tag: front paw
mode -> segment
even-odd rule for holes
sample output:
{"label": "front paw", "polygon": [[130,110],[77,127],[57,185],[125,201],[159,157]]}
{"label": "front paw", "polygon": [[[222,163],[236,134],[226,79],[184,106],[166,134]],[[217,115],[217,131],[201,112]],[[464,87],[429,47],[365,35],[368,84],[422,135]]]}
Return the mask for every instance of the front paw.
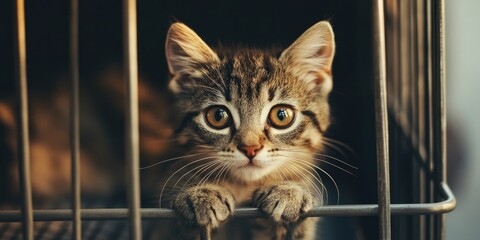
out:
{"label": "front paw", "polygon": [[276,222],[283,223],[289,223],[297,221],[301,214],[308,212],[313,206],[313,198],[310,192],[306,188],[294,183],[283,183],[281,184],[273,185],[262,187],[256,190],[253,196],[253,201],[254,205],[271,216]]}
{"label": "front paw", "polygon": [[209,226],[214,228],[218,227],[219,223],[227,219],[231,215],[233,214],[235,207],[235,201],[231,192],[221,187],[214,185],[204,185],[206,186],[192,187],[180,193],[176,198],[174,202],[173,207],[178,214],[189,223],[195,226]]}

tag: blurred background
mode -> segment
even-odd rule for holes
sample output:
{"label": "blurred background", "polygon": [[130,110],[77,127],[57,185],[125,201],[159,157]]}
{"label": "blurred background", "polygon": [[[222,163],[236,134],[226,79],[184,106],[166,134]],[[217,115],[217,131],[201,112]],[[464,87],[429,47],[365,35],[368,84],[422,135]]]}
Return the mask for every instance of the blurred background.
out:
{"label": "blurred background", "polygon": [[[457,209],[453,212],[447,215],[447,239],[460,239],[471,240],[478,239],[480,210],[480,149],[479,145],[480,141],[480,63],[478,59],[480,55],[480,29],[478,25],[480,21],[480,16],[478,12],[480,8],[480,1],[472,0],[446,0],[446,7],[447,83],[447,101],[448,121],[450,129],[449,134],[455,137],[457,142],[453,142],[451,137],[449,144],[460,144],[459,148],[464,151],[450,155],[449,164],[453,169],[460,169],[458,173],[451,172],[452,177],[453,189],[458,200]],[[464,155],[465,162],[458,161]],[[457,150],[449,147],[452,152]]]}

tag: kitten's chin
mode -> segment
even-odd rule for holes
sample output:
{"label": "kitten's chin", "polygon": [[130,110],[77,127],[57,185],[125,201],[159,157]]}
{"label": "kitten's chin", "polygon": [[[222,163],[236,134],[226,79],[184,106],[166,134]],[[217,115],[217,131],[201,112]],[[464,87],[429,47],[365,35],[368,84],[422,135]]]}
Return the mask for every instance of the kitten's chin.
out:
{"label": "kitten's chin", "polygon": [[272,171],[267,167],[263,167],[252,165],[246,165],[232,171],[231,170],[231,174],[235,177],[234,178],[238,179],[247,183],[251,182],[255,182],[260,180],[269,174]]}

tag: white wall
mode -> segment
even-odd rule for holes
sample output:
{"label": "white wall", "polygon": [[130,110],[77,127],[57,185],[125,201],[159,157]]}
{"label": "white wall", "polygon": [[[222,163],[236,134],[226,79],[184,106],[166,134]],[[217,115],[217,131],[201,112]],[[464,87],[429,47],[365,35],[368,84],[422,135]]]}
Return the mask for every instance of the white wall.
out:
{"label": "white wall", "polygon": [[[449,124],[455,125],[464,141],[467,152],[465,153],[466,159],[465,167],[458,180],[458,188],[454,190],[458,203],[457,210],[447,215],[447,239],[464,240],[475,240],[480,239],[480,0],[446,0],[446,21],[447,73],[447,108]],[[450,162],[456,159],[449,159]]]}

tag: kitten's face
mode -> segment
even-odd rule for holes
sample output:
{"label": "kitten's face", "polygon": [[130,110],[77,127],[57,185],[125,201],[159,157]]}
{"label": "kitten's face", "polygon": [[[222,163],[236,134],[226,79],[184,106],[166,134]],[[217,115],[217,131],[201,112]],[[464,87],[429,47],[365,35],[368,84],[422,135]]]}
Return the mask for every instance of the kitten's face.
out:
{"label": "kitten's face", "polygon": [[274,175],[296,175],[294,169],[306,169],[313,153],[321,148],[321,138],[329,123],[329,110],[327,98],[332,86],[330,72],[334,49],[333,33],[328,23],[320,22],[312,27],[277,58],[273,53],[249,49],[236,49],[213,52],[191,29],[177,22],[171,26],[167,39],[166,48],[169,67],[172,76],[170,88],[176,96],[178,113],[184,120],[179,124],[178,133],[185,141],[193,143],[197,151],[206,152],[206,161],[219,166],[211,168],[219,172],[223,170],[228,177],[250,182]]}

